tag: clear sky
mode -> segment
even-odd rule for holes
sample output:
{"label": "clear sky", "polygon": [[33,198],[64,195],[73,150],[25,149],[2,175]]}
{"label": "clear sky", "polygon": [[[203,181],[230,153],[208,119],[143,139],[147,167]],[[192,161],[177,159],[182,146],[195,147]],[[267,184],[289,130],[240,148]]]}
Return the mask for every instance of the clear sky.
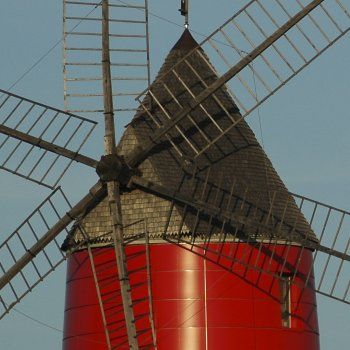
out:
{"label": "clear sky", "polygon": [[[350,128],[349,113],[350,50],[349,35],[340,41],[267,102],[260,110],[265,149],[277,170],[291,191],[349,210],[350,206],[350,149],[349,132]],[[1,53],[0,58],[0,89],[7,89],[62,37],[62,0],[12,0],[1,3],[0,22]],[[17,312],[13,312],[0,322],[1,349],[12,350],[22,349],[51,350],[61,349],[65,280],[65,266],[63,265],[27,297],[17,308],[31,317],[53,327],[49,328],[25,317]],[[49,192],[45,189],[0,171],[0,241],[11,232]],[[16,93],[38,100],[63,109],[62,54],[60,44],[11,90]],[[150,0],[151,12],[179,24],[178,26],[154,16],[150,16],[152,77],[154,77],[166,54],[181,34],[183,20],[177,11],[180,0]],[[344,350],[350,342],[350,307],[318,296],[321,349]],[[191,29],[199,33],[208,34],[236,11],[247,1],[217,0],[191,0]],[[64,178],[63,187],[72,202],[77,201],[95,181],[96,177],[91,170],[76,165]],[[94,139],[84,150],[87,154],[97,156],[101,153],[102,141]],[[253,115],[247,119],[260,140],[260,133],[257,115]],[[117,124],[124,124],[129,120],[120,118]],[[194,34],[196,39],[201,40],[201,35]],[[348,6],[350,0],[343,0]]]}

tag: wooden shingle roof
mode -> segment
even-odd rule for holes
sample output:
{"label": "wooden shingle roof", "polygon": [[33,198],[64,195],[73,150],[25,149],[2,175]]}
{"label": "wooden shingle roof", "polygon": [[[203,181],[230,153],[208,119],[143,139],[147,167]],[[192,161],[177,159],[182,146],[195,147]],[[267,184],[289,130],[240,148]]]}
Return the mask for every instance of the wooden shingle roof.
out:
{"label": "wooden shingle roof", "polygon": [[[300,211],[247,123],[243,120],[233,128],[214,146],[210,148],[192,164],[187,164],[174,149],[166,137],[161,140],[149,156],[139,166],[142,176],[149,181],[162,185],[171,192],[191,196],[201,202],[232,214],[231,219],[222,221],[208,216],[176,201],[137,189],[125,191],[122,195],[122,210],[126,236],[144,231],[143,223],[131,224],[139,220],[147,219],[147,229],[151,238],[158,239],[165,233],[171,235],[188,234],[217,236],[222,233],[268,238],[273,234],[279,238],[297,241],[301,237],[307,237],[315,241],[314,233]],[[168,74],[164,79],[164,74],[198,45],[187,29],[169,53],[151,88],[171,115],[179,110],[179,103],[184,106],[189,99],[188,91]],[[140,109],[126,129],[118,146],[119,153],[125,156],[147,141],[156,128],[147,113]],[[81,220],[89,237],[104,236],[96,240],[101,243],[110,241],[111,225],[107,200],[105,198]],[[203,108],[220,122],[225,123],[223,108],[235,115],[240,112],[225,87],[216,92],[216,101],[212,96],[203,103]],[[214,70],[209,68],[206,60],[201,60],[199,55],[195,60],[192,56],[188,59],[204,82],[209,85],[215,78]],[[203,82],[185,64],[177,68],[187,71],[185,83],[197,94],[204,90]],[[202,107],[197,107],[192,113],[193,117],[201,126],[202,132],[212,134],[218,131],[207,123]],[[195,143],[201,143],[200,132],[185,120],[181,125],[182,130]],[[162,120],[163,114],[150,104],[150,96],[146,96],[144,103],[151,106],[153,115]],[[170,87],[176,96],[177,102],[173,101],[164,89],[164,83]],[[189,147],[183,139],[179,144],[182,149]],[[80,240],[79,234],[75,233],[75,241]],[[275,228],[274,233],[264,228]]]}

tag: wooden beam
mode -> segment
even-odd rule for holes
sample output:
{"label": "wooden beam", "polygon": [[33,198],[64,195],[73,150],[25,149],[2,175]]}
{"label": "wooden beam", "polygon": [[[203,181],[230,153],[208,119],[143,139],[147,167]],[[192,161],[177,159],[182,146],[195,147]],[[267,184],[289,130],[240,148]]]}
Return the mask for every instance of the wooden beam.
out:
{"label": "wooden beam", "polygon": [[[113,227],[113,237],[117,268],[118,268],[118,276],[115,277],[119,279],[124,314],[129,346],[131,350],[139,350],[131,294],[131,290],[126,263],[126,258],[125,254],[122,213],[120,193],[120,184],[116,181],[109,181],[107,184],[108,200]],[[116,147],[113,99],[110,64],[109,26],[109,0],[102,0],[102,62],[103,84],[104,111],[105,129],[105,135],[104,142],[106,155],[116,155]],[[107,344],[108,342],[110,347],[110,339],[107,339]]]}
{"label": "wooden beam", "polygon": [[3,125],[0,125],[0,133],[7,135],[21,141],[62,156],[73,160],[91,167],[96,168],[98,163],[98,161],[89,157],[80,154],[76,152],[71,151],[65,148],[43,140],[39,138],[32,136],[14,129],[7,127]]}

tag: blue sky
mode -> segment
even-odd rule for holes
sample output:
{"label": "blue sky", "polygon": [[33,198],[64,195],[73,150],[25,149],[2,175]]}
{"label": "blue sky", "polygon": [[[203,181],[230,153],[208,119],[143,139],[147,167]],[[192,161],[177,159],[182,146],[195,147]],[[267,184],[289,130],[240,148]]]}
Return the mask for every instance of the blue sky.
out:
{"label": "blue sky", "polygon": [[[290,190],[345,209],[350,209],[350,147],[349,134],[350,126],[348,106],[350,97],[349,80],[350,45],[348,35],[335,45],[260,108],[265,149],[280,175]],[[7,89],[62,37],[62,0],[14,0],[1,4],[0,21],[1,52],[0,61],[1,89]],[[57,350],[61,348],[64,299],[65,277],[65,266],[61,267],[43,283],[18,306],[19,310],[44,323],[50,325],[58,330],[48,328],[14,312],[1,321],[0,334],[2,348],[9,350],[28,348]],[[1,239],[12,231],[49,192],[45,189],[0,171],[0,207],[1,211],[0,234]],[[52,52],[14,87],[11,91],[63,109],[62,54],[60,44]],[[177,11],[180,1],[174,0],[150,0],[151,12],[181,25],[175,25],[155,17],[150,16],[152,77],[156,73],[166,54],[181,34],[183,20]],[[319,316],[322,349],[344,350],[350,341],[350,318],[349,307],[318,296]],[[204,34],[208,34],[238,9],[245,1],[220,0],[215,2],[207,0],[191,0],[191,29]],[[96,179],[92,171],[76,165],[63,180],[63,188],[73,202],[79,199]],[[99,143],[91,142],[84,151],[97,156],[101,153]],[[258,116],[254,114],[247,119],[260,139]],[[118,125],[128,121],[118,119]],[[193,34],[199,40],[203,39],[198,35]]]}

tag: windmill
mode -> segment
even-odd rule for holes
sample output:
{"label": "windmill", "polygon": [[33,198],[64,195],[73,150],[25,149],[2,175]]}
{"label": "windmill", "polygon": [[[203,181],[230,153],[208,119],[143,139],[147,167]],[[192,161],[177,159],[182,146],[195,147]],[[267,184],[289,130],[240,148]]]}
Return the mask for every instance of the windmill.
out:
{"label": "windmill", "polygon": [[[268,49],[278,50],[278,36],[272,37],[267,33],[267,39],[262,41],[267,49],[262,57],[260,52],[265,46],[256,46],[260,49],[244,50],[240,44],[235,63],[235,58],[227,59],[237,45],[226,32],[233,23],[238,32],[230,35],[237,40],[247,33],[245,28],[240,28],[241,15],[247,20],[247,12],[251,15],[259,8],[263,11],[262,2],[253,1],[210,37],[201,44],[205,53],[210,50],[220,58],[223,63],[233,67],[227,73],[221,74],[219,66],[215,68],[209,63],[206,55],[195,45],[187,31],[175,51],[180,57],[174,69],[169,65],[162,73],[161,79],[143,94],[147,97],[140,97],[141,109],[137,112],[136,125],[146,119],[148,127],[151,131],[152,141],[142,143],[143,150],[138,150],[125,161],[106,157],[100,163],[78,154],[42,141],[38,144],[39,138],[16,130],[5,125],[0,129],[3,133],[33,145],[39,144],[43,149],[98,168],[101,176],[105,181],[113,181],[117,175],[105,173],[104,168],[123,169],[126,174],[127,165],[131,166],[149,156],[151,151],[154,158],[161,150],[161,146],[171,149],[180,173],[184,178],[179,177],[175,183],[162,186],[151,178],[132,170],[126,178],[118,178],[123,188],[130,186],[130,196],[141,190],[149,194],[155,194],[167,202],[167,220],[158,229],[165,234],[155,238],[165,240],[172,246],[191,251],[191,258],[195,254],[204,258],[199,261],[215,262],[219,266],[226,269],[241,265],[250,270],[261,272],[283,281],[286,291],[290,283],[307,292],[313,277],[310,269],[304,272],[304,278],[299,278],[303,258],[312,250],[318,259],[324,256],[325,268],[321,274],[321,289],[316,286],[319,292],[348,303],[346,268],[348,263],[347,244],[340,235],[348,213],[302,197],[292,197],[281,187],[276,188],[267,182],[274,176],[272,170],[268,168],[268,160],[264,160],[261,169],[269,171],[265,186],[255,188],[241,182],[241,177],[229,179],[229,185],[223,175],[218,174],[215,164],[219,164],[222,156],[229,157],[225,153],[232,145],[227,146],[227,141],[243,122],[237,120],[243,118],[262,101],[267,98],[300,70],[295,68],[289,75],[278,74],[276,67],[272,67],[281,80],[275,77],[276,86],[266,90],[266,96],[260,96],[258,103],[257,97],[248,85],[246,94],[252,97],[251,104],[243,97],[245,104],[241,105],[242,97],[237,95],[239,89],[232,89],[233,99],[240,108],[240,116],[236,106],[226,100],[229,92],[222,89],[223,84],[231,78],[244,85],[244,70],[254,69],[255,76],[262,86],[269,85],[262,78],[264,71],[257,60],[261,58],[266,66],[270,59]],[[117,232],[111,235],[109,231],[96,235],[86,227],[89,223],[89,213],[81,218],[80,211],[85,209],[92,196],[98,201],[100,196],[105,196],[105,189],[99,183],[85,199],[60,221],[61,227],[56,226],[50,230],[46,243],[66,225],[77,219],[76,225],[71,231],[66,242],[66,249],[71,249],[71,245],[76,243],[78,252],[80,244],[91,258],[92,266],[96,266],[95,260],[96,246],[111,245],[110,236],[115,239],[113,246],[116,250],[116,255],[124,254],[118,239],[125,236]],[[143,215],[139,221],[127,220],[127,224],[123,224],[126,240],[131,239],[126,250],[137,254],[146,262],[142,275],[147,274],[153,265],[147,262],[149,253],[154,247],[150,247],[146,233],[152,233],[152,229],[147,224],[147,215]],[[286,9],[293,19],[285,21],[296,30],[303,31],[301,15],[315,23],[319,11],[330,14],[327,1],[314,1],[302,11],[298,6]],[[321,35],[329,38],[330,42],[318,47],[316,55],[304,57],[306,62],[301,67],[308,64],[324,50],[348,31],[348,13],[341,2],[336,1],[333,5],[342,10],[347,22],[336,22],[341,30],[334,39],[323,27],[319,28]],[[298,215],[297,203],[302,209],[309,208],[309,221],[312,225],[320,211],[325,213],[322,220],[325,226],[320,228],[317,240],[303,217]],[[6,101],[14,100],[14,104],[7,114],[11,117],[24,103],[28,103],[28,110],[32,111],[38,105],[3,91]],[[42,244],[38,244],[29,250],[22,260],[18,260],[18,264],[30,263],[34,255],[40,251],[44,253]],[[135,336],[138,331],[138,323],[126,322],[128,326],[129,343],[136,349]],[[85,125],[94,125],[87,120],[83,119],[41,106],[58,117],[74,119]],[[281,259],[280,265],[284,266],[290,263],[289,259],[296,259],[286,274],[280,269],[277,274],[273,262],[277,256]],[[336,269],[336,278],[326,283],[329,263],[334,261],[339,264]],[[283,40],[292,41],[293,35],[290,30],[284,37],[287,26],[277,25],[283,29],[277,31]],[[17,267],[4,273],[3,281],[16,272],[22,278],[26,278]],[[215,130],[209,136],[218,135],[212,140],[208,138],[207,131],[211,131],[213,120],[219,124],[221,131]],[[242,245],[246,247],[254,247],[255,252],[250,250],[240,253],[238,248],[232,248],[232,244],[238,243]],[[326,237],[329,222],[340,228],[335,230],[335,236]],[[9,240],[4,249],[17,254],[19,248]],[[137,246],[135,242],[139,242],[146,241],[145,252],[132,252]],[[125,307],[126,318],[133,318],[138,316],[134,309]],[[152,331],[155,325],[149,322],[149,331],[144,338],[155,341]],[[263,261],[259,260],[265,253],[266,245],[270,251],[270,259]],[[130,297],[129,286],[120,289],[126,295],[121,299],[126,300]],[[63,193],[58,188],[44,204],[51,204],[54,195]],[[129,155],[122,141],[118,154]],[[16,238],[18,245],[22,244],[19,240],[22,236],[16,231],[10,239]],[[146,319],[152,321],[151,303],[149,303]],[[35,182],[45,180],[46,169],[40,178],[32,178]],[[286,324],[291,322],[289,313],[284,311]],[[10,292],[17,292],[15,284],[9,284]],[[110,332],[106,323],[106,341],[110,340]],[[123,140],[133,140],[129,130]],[[300,252],[295,256],[291,253],[296,245]],[[106,314],[102,300],[99,301],[102,314]],[[240,277],[258,285],[256,280],[251,280],[245,275]],[[94,280],[99,282],[98,270],[94,272]],[[14,304],[4,303],[5,312]],[[181,217],[187,217],[182,221],[174,211],[183,213]],[[146,291],[147,300],[153,300],[148,289]],[[28,228],[30,221],[26,220],[22,227]],[[213,107],[206,104],[209,100],[215,105],[213,114]],[[201,76],[204,64],[207,76]],[[55,141],[59,139],[60,134],[51,136]],[[41,206],[35,213],[42,215]],[[17,173],[17,167],[7,169]],[[104,295],[98,282],[99,294]],[[343,290],[338,290],[339,283],[343,285]],[[147,168],[138,168],[146,174]],[[303,55],[306,47],[298,51]],[[189,77],[193,85],[187,86]],[[166,90],[168,95],[158,96]],[[123,266],[123,261],[119,261],[117,266]],[[274,13],[277,9],[272,9],[268,14]],[[119,277],[127,284],[128,280]],[[226,43],[220,51],[222,42]],[[108,166],[110,159],[113,166]],[[198,192],[191,192],[195,187]],[[284,254],[278,249],[285,249]],[[150,280],[145,278],[145,285]],[[303,36],[310,38],[305,32]],[[196,108],[200,108],[200,116]],[[189,230],[181,230],[186,226]],[[134,185],[138,190],[132,190]],[[115,277],[117,271],[112,271]],[[324,245],[321,238],[326,240]]]}

